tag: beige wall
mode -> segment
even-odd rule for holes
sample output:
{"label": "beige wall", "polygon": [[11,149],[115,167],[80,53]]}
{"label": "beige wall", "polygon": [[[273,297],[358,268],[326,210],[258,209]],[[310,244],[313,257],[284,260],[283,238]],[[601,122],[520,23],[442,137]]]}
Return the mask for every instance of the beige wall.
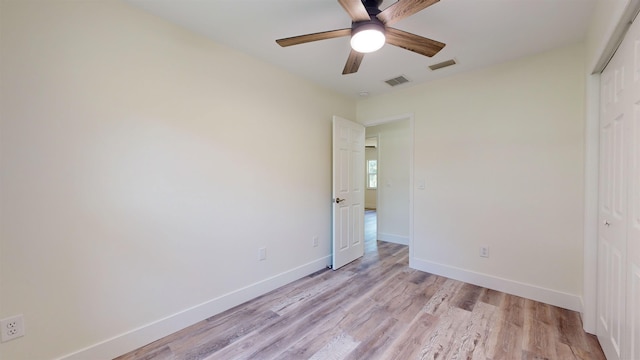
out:
{"label": "beige wall", "polygon": [[[571,308],[580,308],[579,297],[582,291],[583,210],[584,82],[584,46],[576,45],[417,86],[358,102],[358,118],[361,122],[407,113],[414,113],[414,185],[425,180],[426,190],[414,189],[414,230],[412,265],[491,287],[512,291]],[[478,257],[480,245],[490,245],[490,259]]]}
{"label": "beige wall", "polygon": [[[153,339],[292,279],[325,266],[330,249],[331,177],[331,115],[355,118],[356,103],[116,1],[2,1],[0,12],[0,52],[2,56],[0,91],[0,212],[0,318],[24,313],[27,336],[0,345],[0,359],[25,360],[51,359],[111,339],[86,358],[105,358],[147,339]],[[267,247],[267,261],[258,262],[258,248]],[[321,246],[312,248],[312,236],[319,236]]]}

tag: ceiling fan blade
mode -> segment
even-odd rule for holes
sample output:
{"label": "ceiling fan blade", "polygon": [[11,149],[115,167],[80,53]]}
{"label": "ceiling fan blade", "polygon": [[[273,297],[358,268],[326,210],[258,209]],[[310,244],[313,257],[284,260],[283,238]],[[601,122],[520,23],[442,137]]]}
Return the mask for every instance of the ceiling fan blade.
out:
{"label": "ceiling fan blade", "polygon": [[276,40],[276,41],[280,46],[285,47],[300,44],[316,41],[335,38],[339,37],[350,36],[351,34],[351,29],[349,28],[347,29],[341,29],[309,34],[280,39]]}
{"label": "ceiling fan blade", "polygon": [[424,9],[438,2],[440,0],[400,0],[387,8],[377,15],[377,18],[386,25],[389,26]]}
{"label": "ceiling fan blade", "polygon": [[370,20],[370,17],[366,9],[361,0],[337,0],[340,4],[349,15],[354,22]]}
{"label": "ceiling fan blade", "polygon": [[344,75],[355,73],[357,72],[361,63],[363,59],[364,55],[363,53],[360,53],[354,50],[351,50],[351,51],[348,58],[342,73]]}
{"label": "ceiling fan blade", "polygon": [[392,45],[417,53],[428,57],[432,57],[445,47],[446,44],[407,32],[393,28],[387,27],[386,30],[386,42]]}

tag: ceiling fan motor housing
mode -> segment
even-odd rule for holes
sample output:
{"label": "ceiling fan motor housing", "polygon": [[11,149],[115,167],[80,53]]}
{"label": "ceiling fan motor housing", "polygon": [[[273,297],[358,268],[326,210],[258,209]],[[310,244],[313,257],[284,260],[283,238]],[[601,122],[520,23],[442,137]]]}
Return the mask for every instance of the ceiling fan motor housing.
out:
{"label": "ceiling fan motor housing", "polygon": [[365,30],[377,30],[384,34],[385,34],[385,26],[380,20],[375,17],[371,17],[371,19],[369,20],[356,22],[352,22],[352,34]]}

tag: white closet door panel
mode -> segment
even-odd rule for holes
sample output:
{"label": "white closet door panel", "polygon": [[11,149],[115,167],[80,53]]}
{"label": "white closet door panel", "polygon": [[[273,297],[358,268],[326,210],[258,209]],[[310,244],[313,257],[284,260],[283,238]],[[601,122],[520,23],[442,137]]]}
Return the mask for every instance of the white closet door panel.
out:
{"label": "white closet door panel", "polygon": [[632,62],[625,54],[629,47],[624,41],[620,48],[603,73],[601,83],[600,154],[599,243],[598,266],[599,277],[598,288],[598,337],[608,359],[624,359],[625,347],[627,340],[626,332],[627,272],[627,250],[626,233],[628,213],[627,189],[628,185],[628,145],[626,131],[633,116],[633,109],[628,100],[634,72]]}
{"label": "white closet door panel", "polygon": [[627,320],[626,357],[630,359],[640,359],[640,22],[636,21],[629,30],[627,38],[630,43],[633,61],[633,75],[629,95],[633,113],[631,120],[625,130],[628,158],[628,216],[626,237],[627,241],[627,296]]}

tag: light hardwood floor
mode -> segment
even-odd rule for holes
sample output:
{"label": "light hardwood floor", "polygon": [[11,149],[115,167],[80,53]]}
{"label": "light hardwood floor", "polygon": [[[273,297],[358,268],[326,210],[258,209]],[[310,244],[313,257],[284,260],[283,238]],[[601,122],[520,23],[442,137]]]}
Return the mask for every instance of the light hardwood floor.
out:
{"label": "light hardwood floor", "polygon": [[123,356],[117,360],[144,359],[316,359],[510,359],[605,359],[596,338],[583,332],[579,315],[571,311],[411,269],[408,265],[408,247],[396,244],[368,241],[365,256],[337,271],[323,270],[199,323]]}

